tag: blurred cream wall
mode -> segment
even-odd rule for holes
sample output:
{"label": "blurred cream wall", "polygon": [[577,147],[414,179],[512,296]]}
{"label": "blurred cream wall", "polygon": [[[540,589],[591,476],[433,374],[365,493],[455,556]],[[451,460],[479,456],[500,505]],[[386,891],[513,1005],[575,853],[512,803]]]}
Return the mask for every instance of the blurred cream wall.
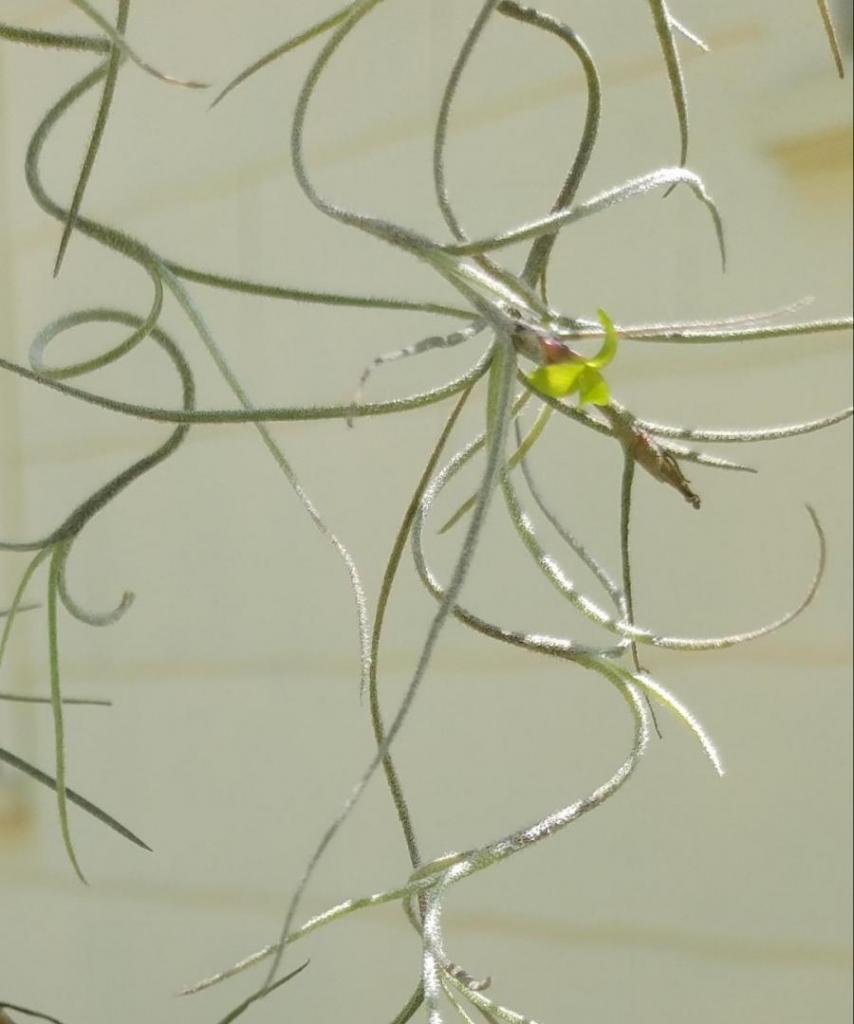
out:
{"label": "blurred cream wall", "polygon": [[[359,697],[354,613],[344,571],[248,426],[196,428],[181,451],[100,514],[77,544],[69,567],[76,594],[104,608],[129,588],[138,600],[120,625],[98,631],[61,618],[62,675],[67,694],[111,697],[113,708],[67,709],[69,783],[143,835],[156,851],[147,856],[74,811],[73,829],[90,888],[76,884],[62,851],[51,795],[5,769],[0,775],[0,997],[80,1023],[216,1022],[260,977],[181,1001],[177,989],[271,941],[308,854],[371,754],[371,731]],[[555,840],[454,891],[445,909],[450,953],[471,971],[495,977],[495,996],[543,1021],[842,1022],[850,1017],[850,431],[845,424],[826,433],[739,451],[760,476],[691,472],[705,505],[699,514],[645,479],[638,480],[634,534],[638,618],[671,634],[732,632],[774,618],[799,599],[812,573],[816,547],[802,504],[813,501],[827,529],[832,564],[814,605],[786,631],[743,648],[712,655],[649,654],[647,665],[693,708],[718,742],[729,773],[718,782],[684,728],[662,714],[664,732],[626,792]],[[690,166],[704,175],[726,218],[731,267],[721,276],[706,212],[685,192],[642,200],[577,225],[557,247],[550,281],[557,306],[586,316],[600,304],[624,321],[731,315],[816,296],[805,317],[850,309],[850,89],[836,80],[814,4],[765,0],[713,5],[683,0],[675,13],[713,45],[709,56],[682,44],[694,126]],[[206,96],[168,88],[126,66],[84,209],[184,263],[299,287],[451,299],[425,267],[321,217],[294,186],[287,153],[288,121],[310,51],[264,71],[211,113]],[[631,739],[622,702],[590,675],[494,647],[451,625],[397,749],[426,857],[483,842],[585,794],[614,771]],[[316,98],[307,135],[311,171],[328,196],[441,235],[430,189],[431,120],[443,82],[477,2],[401,0],[382,7],[339,55]],[[452,196],[469,230],[485,233],[537,215],[549,205],[582,123],[583,80],[556,42],[497,19],[466,77],[452,125],[448,170]],[[23,150],[39,116],[93,61],[4,43],[0,44],[0,320],[3,355],[24,361],[31,336],[52,317],[89,304],[145,309],[150,285],[134,267],[75,235],[58,281],[50,277],[60,230],[34,207],[22,182]],[[757,426],[819,416],[850,402],[850,340],[829,335],[705,350],[624,345],[610,378],[620,399],[649,419],[708,426]],[[336,310],[230,296],[197,287],[191,290],[257,404],[345,400],[370,357],[437,330],[435,317]],[[165,432],[0,377],[0,537],[40,536],[103,480],[160,442]],[[444,407],[384,421],[276,426],[274,432],[320,508],[354,553],[372,596],[407,499],[446,414]],[[675,117],[644,4],[555,1],[550,10],[578,28],[601,63],[605,93],[601,136],[582,195],[677,160]],[[418,979],[418,945],[397,907],[366,912],[305,943],[312,966],[249,1019],[379,1024],[392,1018]],[[144,3],[133,6],[128,35],[157,67],[218,83],[326,10],[315,4]],[[534,454],[555,504],[615,569],[619,459],[612,446],[561,424]],[[303,913],[402,881],[408,861],[379,779],[319,870]],[[521,558],[495,513],[466,598],[487,615],[525,628],[589,637]],[[389,708],[406,685],[433,609],[407,564],[396,592],[382,669]],[[143,350],[90,383],[126,399],[174,404],[179,396],[158,353]],[[2,677],[3,689],[44,694],[47,684],[44,609],[19,620]],[[44,153],[45,180],[55,196],[70,197],[95,107],[90,97],[58,129]],[[50,770],[53,744],[49,709],[0,704],[0,743]],[[436,354],[378,371],[369,394],[389,396],[441,382],[473,361],[474,349]],[[56,30],[89,31],[69,3],[5,0],[2,20]],[[176,308],[163,315],[195,363],[203,408],[232,401]],[[7,605],[26,560],[0,557],[0,606]],[[76,352],[98,351],[110,335],[68,336]],[[450,543],[434,542],[443,569]],[[464,424],[479,429],[476,404]],[[44,602],[43,575],[31,595]]]}

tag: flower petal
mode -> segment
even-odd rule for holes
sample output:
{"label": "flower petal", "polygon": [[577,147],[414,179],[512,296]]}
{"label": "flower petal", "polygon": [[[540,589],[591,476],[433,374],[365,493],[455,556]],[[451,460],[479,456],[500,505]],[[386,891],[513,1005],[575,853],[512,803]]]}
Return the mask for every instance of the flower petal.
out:
{"label": "flower petal", "polygon": [[569,394],[579,386],[579,379],[586,368],[585,362],[566,362],[568,363],[551,364],[539,367],[529,378],[530,382],[538,391],[551,397],[563,397]]}
{"label": "flower petal", "polygon": [[588,366],[598,368],[606,365],[612,361],[616,354],[619,337],[610,318],[600,307],[597,311],[598,318],[605,332],[604,342],[600,350],[592,359],[586,360]]}
{"label": "flower petal", "polygon": [[596,405],[607,405],[610,401],[610,392],[604,377],[595,369],[588,364],[579,378],[579,404],[590,403]]}

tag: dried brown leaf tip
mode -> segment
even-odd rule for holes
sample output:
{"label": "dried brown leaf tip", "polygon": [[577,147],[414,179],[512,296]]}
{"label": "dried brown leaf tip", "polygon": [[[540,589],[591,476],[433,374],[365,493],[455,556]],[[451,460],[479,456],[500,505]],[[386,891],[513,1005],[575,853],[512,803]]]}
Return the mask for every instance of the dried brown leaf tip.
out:
{"label": "dried brown leaf tip", "polygon": [[673,453],[657,441],[648,433],[640,428],[628,413],[611,405],[600,407],[602,413],[606,415],[628,455],[654,478],[676,489],[694,509],[701,508],[701,498],[696,494]]}

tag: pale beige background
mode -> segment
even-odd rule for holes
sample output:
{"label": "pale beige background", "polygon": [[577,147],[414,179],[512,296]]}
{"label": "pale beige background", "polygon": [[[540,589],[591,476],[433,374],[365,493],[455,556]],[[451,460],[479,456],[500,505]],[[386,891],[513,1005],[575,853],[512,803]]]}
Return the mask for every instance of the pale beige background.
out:
{"label": "pale beige background", "polygon": [[[371,737],[358,689],[353,609],[344,572],[248,427],[198,428],[180,453],[101,514],[76,547],[71,574],[81,598],[106,606],[127,586],[138,594],[132,613],[108,631],[60,623],[65,690],[112,697],[114,708],[68,710],[69,781],[139,831],[156,850],[145,856],[76,812],[72,824],[91,888],[77,885],[62,852],[51,795],[5,770],[0,777],[0,998],[39,1007],[72,1024],[215,1022],[257,979],[179,1002],[176,989],[270,941],[304,860],[370,754]],[[840,1023],[850,1015],[850,432],[845,425],[822,435],[740,450],[762,476],[691,473],[705,500],[701,514],[641,479],[635,528],[638,615],[670,633],[727,632],[772,619],[797,600],[811,575],[815,546],[802,505],[814,501],[827,528],[832,561],[816,603],[792,628],[741,650],[698,656],[652,654],[649,666],[692,706],[718,741],[729,772],[718,782],[685,731],[672,720],[626,792],[552,843],[464,886],[447,901],[450,951],[471,970],[494,975],[496,996],[546,1022]],[[850,308],[850,90],[835,78],[814,5],[806,0],[683,1],[675,13],[712,42],[711,56],[683,45],[694,123],[691,165],[705,176],[728,222],[731,270],[721,278],[706,214],[687,193],[643,200],[577,226],[556,251],[553,296],[569,314],[604,306],[622,320],[733,314],[815,295],[809,315],[839,314]],[[213,113],[205,96],[169,89],[126,67],[85,207],[178,260],[277,283],[450,298],[425,267],[321,218],[293,185],[286,148],[290,112],[309,52],[264,72]],[[614,770],[630,738],[622,703],[595,678],[494,647],[451,626],[397,750],[427,856],[481,842],[585,793]],[[445,74],[478,2],[400,0],[379,10],[342,53],[317,95],[307,149],[319,185],[337,199],[441,235],[428,179],[431,118]],[[505,227],[545,209],[574,146],[583,107],[582,79],[556,42],[498,20],[470,70],[453,123],[448,178],[464,222],[475,232]],[[135,268],[75,236],[59,281],[50,278],[59,229],[32,205],[22,179],[23,150],[38,116],[92,61],[0,44],[0,348],[23,361],[32,334],[52,316],[90,303],[144,308],[149,288]],[[849,339],[842,334],[713,351],[625,345],[611,377],[621,399],[651,418],[711,426],[769,424],[822,415],[849,402]],[[342,400],[371,355],[436,331],[430,317],[338,311],[222,295],[196,287],[193,291],[257,403]],[[42,534],[93,487],[159,441],[163,428],[107,415],[0,377],[0,536]],[[436,409],[380,423],[284,425],[274,431],[330,522],[351,546],[373,595],[395,527],[444,412]],[[644,4],[558,0],[549,8],[581,30],[602,65],[605,93],[601,138],[582,195],[675,160],[677,145],[671,102]],[[379,1024],[391,1018],[417,980],[418,946],[396,907],[369,912],[307,942],[310,970],[249,1019]],[[142,54],[166,69],[219,82],[326,10],[326,4],[147,2],[135,4],[129,32]],[[619,457],[611,445],[561,426],[537,453],[553,496],[587,540],[615,566]],[[405,878],[406,857],[379,779],[316,877],[305,913]],[[468,597],[488,614],[539,630],[592,634],[570,619],[523,560],[497,514]],[[405,686],[432,610],[407,567],[396,598],[384,663],[389,701]],[[44,612],[21,619],[2,678],[4,689],[46,692]],[[69,197],[95,106],[90,98],[57,132],[44,157],[49,189]],[[142,351],[92,385],[135,400],[174,401],[174,386],[156,356]],[[48,768],[52,762],[49,710],[0,705],[1,743]],[[430,356],[377,374],[371,393],[389,395],[441,381],[472,360],[475,350]],[[4,21],[88,31],[68,3],[5,0]],[[201,405],[230,401],[180,316],[170,307],[163,321],[178,332],[198,367]],[[25,559],[0,558],[0,606],[8,602]]]}

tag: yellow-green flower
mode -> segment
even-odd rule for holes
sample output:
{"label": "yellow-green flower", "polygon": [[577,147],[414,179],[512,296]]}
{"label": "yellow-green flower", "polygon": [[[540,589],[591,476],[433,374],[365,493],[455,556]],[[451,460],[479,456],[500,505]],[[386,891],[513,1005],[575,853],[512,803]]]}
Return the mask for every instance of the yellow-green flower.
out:
{"label": "yellow-green flower", "polygon": [[560,398],[578,392],[579,404],[607,405],[612,398],[606,381],[599,369],[611,362],[616,354],[618,337],[612,321],[602,309],[598,309],[597,314],[605,333],[604,342],[599,352],[592,359],[585,360],[575,354],[565,361],[550,363],[540,367],[528,377],[535,390],[551,397]]}

